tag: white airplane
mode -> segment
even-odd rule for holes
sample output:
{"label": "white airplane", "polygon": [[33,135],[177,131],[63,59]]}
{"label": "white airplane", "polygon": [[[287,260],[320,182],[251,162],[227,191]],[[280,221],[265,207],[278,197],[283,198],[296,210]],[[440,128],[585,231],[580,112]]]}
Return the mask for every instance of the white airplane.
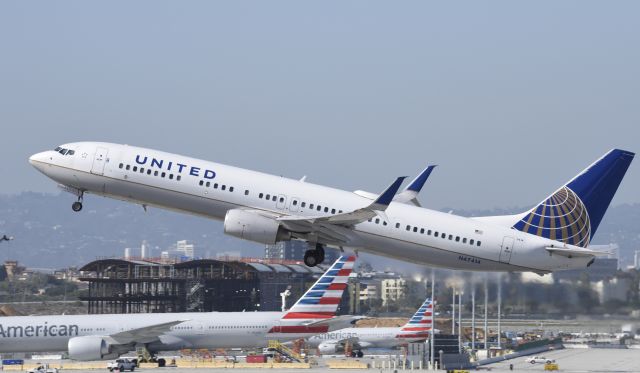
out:
{"label": "white airplane", "polygon": [[0,318],[0,353],[15,352],[36,352],[67,351],[73,360],[95,360],[115,358],[138,347],[144,347],[153,355],[161,351],[173,351],[185,348],[197,349],[234,348],[240,347],[244,348],[265,346],[269,340],[289,341],[345,327],[354,319],[350,316],[334,316],[339,304],[355,261],[355,256],[343,257],[339,258],[297,302],[288,312],[220,312],[125,314],[63,315],[55,316],[13,316]]}
{"label": "white airplane", "polygon": [[84,193],[91,193],[141,204],[145,207],[151,205],[223,220],[225,233],[248,240],[266,244],[295,239],[308,241],[310,248],[305,254],[305,264],[313,266],[323,261],[325,246],[345,247],[412,262],[464,270],[487,271],[529,271],[544,273],[564,269],[583,268],[591,264],[596,256],[608,254],[587,248],[634,155],[630,152],[616,149],[610,151],[532,209],[518,215],[468,218],[440,212],[416,206],[415,198],[432,168],[425,169],[404,191],[396,195],[404,179],[399,177],[380,195],[359,191],[351,192],[286,178],[143,148],[109,143],[79,142],[64,145],[31,156],[29,160],[34,167],[77,196],[78,200],[72,206],[74,211],[81,211]]}
{"label": "white airplane", "polygon": [[[346,328],[313,336],[307,339],[307,346],[317,348],[320,354],[332,354],[344,352],[347,344],[351,344],[353,357],[361,357],[364,355],[362,351],[370,348],[395,348],[406,345],[411,342],[418,342],[426,340],[430,335],[433,325],[433,304],[429,297],[408,321],[403,327]],[[434,333],[439,333],[435,329]]]}

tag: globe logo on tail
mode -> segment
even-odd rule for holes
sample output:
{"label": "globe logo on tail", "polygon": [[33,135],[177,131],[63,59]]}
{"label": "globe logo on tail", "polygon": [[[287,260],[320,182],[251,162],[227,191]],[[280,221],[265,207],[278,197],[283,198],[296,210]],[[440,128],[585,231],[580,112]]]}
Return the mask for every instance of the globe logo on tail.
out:
{"label": "globe logo on tail", "polygon": [[513,226],[514,228],[524,232],[578,246],[583,247],[587,247],[591,237],[591,226],[588,212],[584,204],[578,196],[568,187],[564,186],[532,210]]}

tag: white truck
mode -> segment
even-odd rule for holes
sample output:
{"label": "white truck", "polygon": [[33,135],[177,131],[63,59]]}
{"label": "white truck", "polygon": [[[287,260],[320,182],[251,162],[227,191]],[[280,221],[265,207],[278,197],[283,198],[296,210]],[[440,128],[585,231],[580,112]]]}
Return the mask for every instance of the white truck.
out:
{"label": "white truck", "polygon": [[132,372],[134,371],[137,365],[137,363],[134,359],[120,358],[115,360],[108,363],[107,365],[107,369],[111,372],[115,370],[117,370],[121,372],[128,370]]}
{"label": "white truck", "polygon": [[27,373],[57,373],[60,371],[56,368],[52,368],[47,364],[40,364],[35,368],[33,368],[27,371]]}

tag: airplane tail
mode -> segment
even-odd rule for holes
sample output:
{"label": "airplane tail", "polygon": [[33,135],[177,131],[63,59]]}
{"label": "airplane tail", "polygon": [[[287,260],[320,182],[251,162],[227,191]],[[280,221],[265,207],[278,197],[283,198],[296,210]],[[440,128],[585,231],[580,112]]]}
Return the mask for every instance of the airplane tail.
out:
{"label": "airplane tail", "polygon": [[582,247],[587,247],[598,227],[634,156],[634,153],[618,149],[613,149],[607,153],[531,210],[519,216],[521,219],[514,224],[512,228],[528,233]]}
{"label": "airplane tail", "polygon": [[429,333],[433,330],[433,303],[431,298],[427,298],[417,311],[401,329],[396,338],[411,339],[425,339],[429,337]]}
{"label": "airplane tail", "polygon": [[353,269],[356,256],[340,256],[333,264],[282,317],[280,321],[280,325],[273,328],[269,333],[310,333],[317,334],[327,332],[330,325],[329,319],[332,319],[335,315],[345,289],[347,288],[348,279]]}

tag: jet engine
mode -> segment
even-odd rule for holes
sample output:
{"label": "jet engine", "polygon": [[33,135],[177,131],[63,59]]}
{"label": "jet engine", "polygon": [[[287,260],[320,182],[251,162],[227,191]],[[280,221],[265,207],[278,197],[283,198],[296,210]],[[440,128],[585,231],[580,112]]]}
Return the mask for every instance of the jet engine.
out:
{"label": "jet engine", "polygon": [[318,345],[318,350],[320,354],[334,354],[342,351],[338,351],[338,344],[334,342],[323,342]]}
{"label": "jet engine", "polygon": [[68,342],[68,349],[70,359],[85,361],[94,360],[103,360],[116,358],[120,355],[112,351],[112,349],[108,342],[103,337],[97,336],[83,336],[81,337],[77,337],[71,338]]}
{"label": "jet engine", "polygon": [[274,244],[278,241],[291,240],[291,234],[281,227],[278,221],[272,218],[263,216],[256,212],[248,210],[236,209],[232,209],[227,212],[224,222],[224,232],[232,236],[264,244]]}

